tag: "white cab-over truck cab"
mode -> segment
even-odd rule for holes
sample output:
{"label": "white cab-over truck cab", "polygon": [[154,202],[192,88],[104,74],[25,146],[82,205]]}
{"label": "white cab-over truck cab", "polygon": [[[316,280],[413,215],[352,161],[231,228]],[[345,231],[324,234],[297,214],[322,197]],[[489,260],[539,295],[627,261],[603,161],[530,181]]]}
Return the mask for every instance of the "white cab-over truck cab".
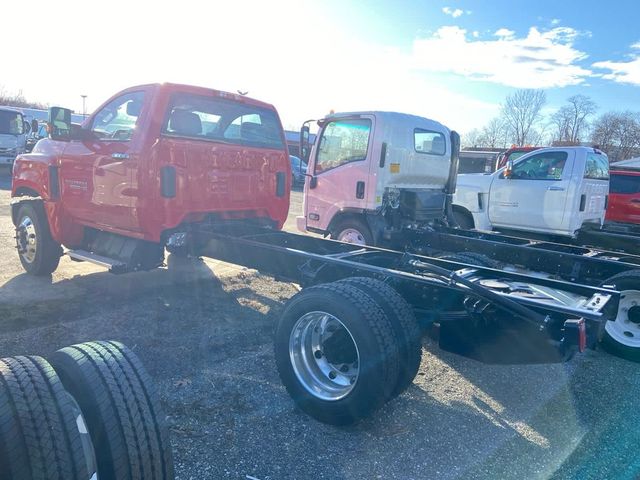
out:
{"label": "white cab-over truck cab", "polygon": [[23,113],[18,109],[7,107],[0,107],[0,166],[11,166],[17,156],[25,152],[26,139],[31,127],[24,119]]}
{"label": "white cab-over truck cab", "polygon": [[317,122],[321,128],[308,158],[308,170],[304,190],[303,216],[297,218],[298,230],[319,233],[345,242],[373,245],[408,226],[444,221],[455,190],[459,145],[459,135],[438,122],[420,117],[401,113],[369,111],[333,114]]}
{"label": "white cab-over truck cab", "polygon": [[454,219],[464,228],[511,230],[524,231],[550,235],[575,236],[580,229],[589,227],[600,228],[604,221],[609,187],[609,163],[606,155],[597,149],[586,147],[555,147],[536,150],[521,157],[511,164],[491,174],[463,174],[458,176],[453,205]]}

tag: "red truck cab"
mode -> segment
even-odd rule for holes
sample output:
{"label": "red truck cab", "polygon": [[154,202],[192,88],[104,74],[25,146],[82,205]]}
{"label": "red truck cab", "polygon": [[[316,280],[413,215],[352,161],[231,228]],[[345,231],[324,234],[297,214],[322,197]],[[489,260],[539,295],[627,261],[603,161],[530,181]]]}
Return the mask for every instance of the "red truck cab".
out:
{"label": "red truck cab", "polygon": [[[182,231],[197,223],[230,220],[252,220],[277,229],[282,228],[288,212],[291,175],[283,128],[274,106],[247,97],[205,88],[172,84],[151,84],[128,88],[110,98],[79,126],[70,125],[70,110],[54,108],[50,113],[51,138],[40,141],[31,153],[18,157],[13,172],[12,194],[15,198],[12,211],[22,263],[29,272],[46,274],[57,261],[50,260],[48,268],[34,268],[43,249],[30,248],[29,239],[40,230],[40,241],[50,237],[55,244],[89,254],[117,260],[124,271],[158,265],[159,252],[173,233]],[[138,258],[145,249],[155,251],[150,262],[132,261],[132,256]],[[28,215],[19,213],[28,202],[32,207]],[[40,209],[46,217],[34,219]]]}
{"label": "red truck cab", "polygon": [[615,222],[640,224],[640,169],[621,169],[610,170],[610,185],[608,205],[605,220],[611,222]]}

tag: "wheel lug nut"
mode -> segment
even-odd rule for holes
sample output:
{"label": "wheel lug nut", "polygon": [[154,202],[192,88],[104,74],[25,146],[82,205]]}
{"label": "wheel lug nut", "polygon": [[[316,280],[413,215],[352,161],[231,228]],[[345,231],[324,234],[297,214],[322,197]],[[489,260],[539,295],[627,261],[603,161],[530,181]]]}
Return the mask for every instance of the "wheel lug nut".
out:
{"label": "wheel lug nut", "polygon": [[348,372],[349,368],[347,365],[342,365],[340,369],[340,371],[344,373]]}
{"label": "wheel lug nut", "polygon": [[317,360],[318,359],[322,358],[323,354],[321,350],[317,350],[314,352],[314,356]]}
{"label": "wheel lug nut", "polygon": [[329,372],[329,375],[328,375],[331,380],[334,380],[335,379],[337,375],[335,371],[333,371]]}

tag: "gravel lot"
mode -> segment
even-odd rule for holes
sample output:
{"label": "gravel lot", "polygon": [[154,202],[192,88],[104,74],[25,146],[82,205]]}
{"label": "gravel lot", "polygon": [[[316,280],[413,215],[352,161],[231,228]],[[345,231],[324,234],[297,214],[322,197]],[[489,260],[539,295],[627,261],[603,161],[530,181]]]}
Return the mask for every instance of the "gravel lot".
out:
{"label": "gravel lot", "polygon": [[[285,301],[297,291],[295,285],[276,282],[256,272],[216,262],[169,262],[168,268],[116,277],[90,265],[74,263],[65,258],[52,278],[34,279],[23,274],[13,246],[13,229],[9,216],[9,176],[0,169],[0,356],[28,353],[46,355],[63,346],[93,339],[117,339],[136,350],[156,381],[171,425],[177,476],[181,479],[405,479],[640,478],[640,460],[636,452],[640,441],[640,374],[637,365],[597,351],[586,353],[566,364],[528,365],[486,365],[441,351],[432,341],[425,339],[422,368],[411,389],[372,418],[348,429],[322,425],[297,411],[278,380],[272,350],[272,330]],[[293,193],[291,220],[300,209],[301,193]]]}

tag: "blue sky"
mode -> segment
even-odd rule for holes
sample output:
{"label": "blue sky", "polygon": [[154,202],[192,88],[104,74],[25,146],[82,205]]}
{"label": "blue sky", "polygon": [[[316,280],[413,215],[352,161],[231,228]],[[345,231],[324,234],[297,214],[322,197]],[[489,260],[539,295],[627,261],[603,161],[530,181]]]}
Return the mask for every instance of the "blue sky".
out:
{"label": "blue sky", "polygon": [[[70,0],[63,3],[31,0],[28,31],[57,32],[48,43],[41,35],[35,49],[17,48],[3,50],[4,66],[0,86],[10,91],[22,90],[27,98],[81,110],[81,94],[86,94],[89,112],[119,90],[140,83],[171,81],[207,86],[227,91],[248,90],[250,96],[275,104],[286,128],[297,129],[302,121],[323,116],[331,110],[395,110],[430,117],[462,132],[481,126],[499,113],[501,101],[517,88],[544,88],[548,95],[547,114],[559,107],[569,96],[579,93],[590,96],[599,106],[599,112],[626,109],[640,111],[640,2],[627,0],[564,2],[560,0],[512,1],[321,0],[147,1],[111,0],[108,7],[98,9],[93,2]],[[5,38],[25,39],[25,26],[18,21],[4,22]],[[25,8],[16,1],[3,6],[4,19],[23,18]]]}

